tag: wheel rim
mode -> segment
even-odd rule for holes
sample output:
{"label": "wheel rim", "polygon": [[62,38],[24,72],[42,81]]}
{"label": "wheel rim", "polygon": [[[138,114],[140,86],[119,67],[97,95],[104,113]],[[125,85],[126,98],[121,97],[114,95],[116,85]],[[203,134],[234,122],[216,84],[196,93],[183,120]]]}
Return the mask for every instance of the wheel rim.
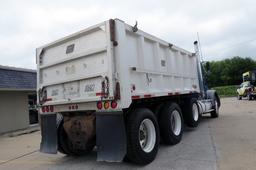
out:
{"label": "wheel rim", "polygon": [[181,118],[179,112],[176,110],[174,110],[171,115],[171,124],[172,132],[177,136],[180,134],[181,130]]}
{"label": "wheel rim", "polygon": [[192,108],[192,112],[194,121],[198,121],[199,115],[199,111],[196,103],[193,103]]}
{"label": "wheel rim", "polygon": [[143,151],[148,153],[152,151],[155,145],[156,141],[156,134],[155,127],[153,123],[150,119],[144,119],[141,123],[139,129],[139,139],[140,145]]}

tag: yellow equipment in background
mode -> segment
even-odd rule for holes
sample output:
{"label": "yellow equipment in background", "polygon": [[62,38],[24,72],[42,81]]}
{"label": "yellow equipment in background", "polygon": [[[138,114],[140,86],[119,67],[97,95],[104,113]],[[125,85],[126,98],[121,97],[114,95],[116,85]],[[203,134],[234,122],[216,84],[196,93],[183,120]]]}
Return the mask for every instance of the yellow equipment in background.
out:
{"label": "yellow equipment in background", "polygon": [[252,100],[254,98],[255,100],[256,96],[256,86],[255,88],[256,82],[256,70],[251,70],[253,71],[248,71],[244,73],[243,73],[242,77],[243,75],[243,82],[237,90],[238,96],[238,100],[241,100],[243,96],[244,97],[247,97],[248,100]]}
{"label": "yellow equipment in background", "polygon": [[254,71],[248,71],[244,73],[243,74],[243,82],[249,81],[253,83],[255,83],[256,79],[256,70],[252,70]]}

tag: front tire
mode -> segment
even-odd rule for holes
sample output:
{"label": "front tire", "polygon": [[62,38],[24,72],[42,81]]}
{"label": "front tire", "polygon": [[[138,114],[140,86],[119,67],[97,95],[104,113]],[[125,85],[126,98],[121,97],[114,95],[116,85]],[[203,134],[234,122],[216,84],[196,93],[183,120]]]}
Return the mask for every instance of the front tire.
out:
{"label": "front tire", "polygon": [[158,123],[155,116],[149,109],[141,108],[140,109],[136,109],[129,114],[128,115],[126,123],[127,133],[127,153],[126,157],[132,162],[138,164],[145,165],[151,163],[155,158],[157,154],[160,139]]}
{"label": "front tire", "polygon": [[242,96],[238,95],[237,98],[239,100],[243,99],[242,98]]}
{"label": "front tire", "polygon": [[168,103],[166,104],[165,104],[160,113],[159,122],[160,129],[161,135],[162,138],[164,143],[168,145],[173,145],[178,143],[181,141],[183,132],[183,119],[181,110],[178,104],[174,103]]}
{"label": "front tire", "polygon": [[216,118],[219,117],[219,105],[215,97],[214,102],[214,110],[210,113],[212,118]]}

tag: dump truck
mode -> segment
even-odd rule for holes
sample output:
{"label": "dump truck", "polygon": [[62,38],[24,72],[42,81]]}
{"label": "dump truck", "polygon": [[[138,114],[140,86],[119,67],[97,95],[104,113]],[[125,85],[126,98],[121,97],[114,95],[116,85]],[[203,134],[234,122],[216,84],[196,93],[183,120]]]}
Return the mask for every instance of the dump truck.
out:
{"label": "dump truck", "polygon": [[158,151],[160,140],[167,145],[176,145],[182,140],[184,126],[197,127],[202,114],[209,114],[214,118],[219,117],[220,100],[215,90],[206,90],[200,62],[198,43],[194,42],[195,53],[193,53],[165,41],[141,30],[136,25],[132,26],[119,19],[110,19],[36,49],[37,65],[37,87],[42,141],[41,139],[40,151],[44,153],[56,154],[58,152],[68,155],[81,155],[88,154],[94,149],[97,153],[97,161],[119,162],[124,160],[143,165],[148,164],[154,160]]}

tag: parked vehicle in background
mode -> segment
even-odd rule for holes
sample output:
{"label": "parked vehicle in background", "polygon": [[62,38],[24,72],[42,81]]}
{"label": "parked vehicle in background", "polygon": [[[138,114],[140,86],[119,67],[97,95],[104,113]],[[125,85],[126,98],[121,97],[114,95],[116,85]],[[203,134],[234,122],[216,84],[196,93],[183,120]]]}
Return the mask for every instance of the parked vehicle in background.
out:
{"label": "parked vehicle in background", "polygon": [[214,118],[219,116],[220,99],[214,90],[205,90],[197,42],[194,43],[195,54],[166,42],[137,28],[137,24],[133,27],[118,19],[111,19],[61,39],[37,49],[38,93],[38,103],[40,107],[42,140],[40,151],[47,153],[55,153],[59,152],[69,155],[82,155],[87,154],[97,145],[97,161],[121,161],[125,158],[130,161],[139,164],[147,164],[153,161],[157,154],[161,135],[164,144],[171,145],[179,143],[182,138],[184,123],[191,127],[197,127],[200,119],[200,115],[208,113]]}
{"label": "parked vehicle in background", "polygon": [[245,81],[247,82],[243,82],[237,90],[238,95],[238,99],[240,100],[244,97],[245,97],[249,100],[251,100],[256,97],[256,90],[255,86],[252,85],[250,81]]}
{"label": "parked vehicle in background", "polygon": [[240,86],[237,90],[238,96],[238,100],[240,100],[244,97],[245,97],[249,100],[251,100],[256,97],[256,86],[255,88],[256,82],[256,70],[251,70],[253,71],[250,71],[243,73],[243,84],[242,82]]}

